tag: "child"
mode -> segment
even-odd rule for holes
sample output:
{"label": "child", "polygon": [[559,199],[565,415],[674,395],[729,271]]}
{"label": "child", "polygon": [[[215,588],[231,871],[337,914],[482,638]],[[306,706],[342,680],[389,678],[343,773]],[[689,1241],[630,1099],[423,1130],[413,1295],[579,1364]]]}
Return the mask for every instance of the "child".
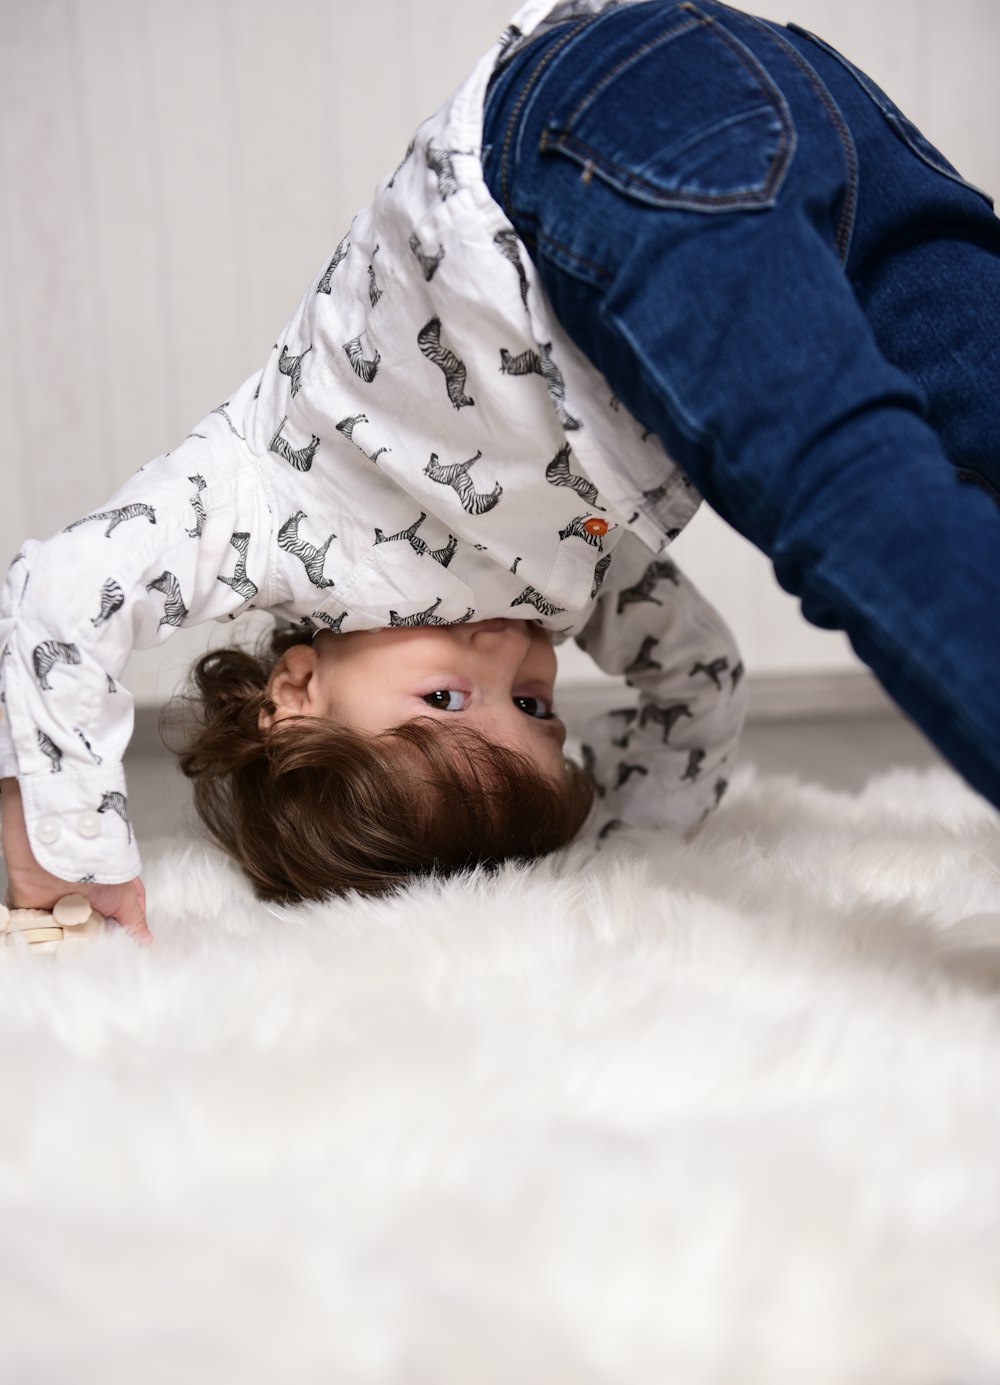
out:
{"label": "child", "polygon": [[[264,366],[166,455],[146,465],[112,499],[44,544],[27,543],[8,571],[0,612],[5,719],[0,725],[0,772],[21,786],[4,819],[5,846],[15,902],[43,906],[72,887],[118,886],[98,907],[141,927],[137,857],[121,764],[131,727],[131,698],[119,680],[130,650],[160,642],[182,625],[267,608],[298,635],[279,637],[277,665],[233,650],[212,654],[198,666],[203,725],[182,758],[209,826],[268,898],[295,899],[351,888],[382,890],[417,871],[540,853],[571,839],[586,815],[591,793],[579,770],[563,770],[559,724],[546,725],[552,702],[552,641],[575,636],[604,669],[627,676],[643,699],[633,726],[622,713],[591,737],[589,763],[600,784],[600,822],[695,824],[718,800],[744,711],[739,659],[727,630],[661,552],[699,503],[688,482],[571,349],[534,283],[534,272],[480,183],[477,160],[449,153],[448,115],[433,120],[316,277]],[[413,651],[428,660],[402,706],[373,722],[363,714],[388,673],[362,678],[351,706],[290,696],[316,666],[340,683],[377,650],[390,671]],[[482,265],[447,230],[456,205],[470,203],[481,230]],[[641,489],[618,477],[626,460]],[[481,705],[506,709],[484,721]]]}
{"label": "child", "polygon": [[[631,534],[618,506],[582,475],[565,477],[571,450],[536,444],[515,436],[512,453],[490,448],[496,480],[488,505],[477,505],[427,467],[409,465],[414,443],[393,433],[377,460],[359,456],[359,440],[319,416],[350,392],[350,364],[335,388],[327,382],[339,364],[312,315],[332,305],[313,285],[283,340],[311,332],[316,376],[285,373],[286,347],[171,453],[144,467],[109,503],[44,544],[28,544],[10,569],[4,596],[8,654],[3,664],[8,744],[14,745],[31,851],[4,814],[8,867],[18,904],[41,904],[72,882],[120,883],[127,915],[139,867],[119,762],[128,738],[128,694],[117,680],[131,647],[160,641],[182,624],[267,607],[288,622],[265,658],[226,648],[204,657],[196,668],[200,725],[181,757],[207,824],[268,898],[289,900],[351,889],[381,891],[418,872],[543,853],[573,838],[591,806],[590,782],[562,759],[563,726],[553,717],[554,639],[573,633],[605,668],[627,675],[643,696],[639,713],[613,715],[589,756],[602,782],[604,822],[620,819],[631,795],[633,820],[691,825],[722,796],[722,766],[738,734],[744,700],[738,659],[724,626],[675,569]],[[292,411],[313,431],[309,466],[291,464],[278,443]],[[443,426],[430,397],[416,411],[410,434]],[[538,422],[559,426],[542,381]]]}
{"label": "child", "polygon": [[[380,822],[412,817],[428,851],[390,868],[391,878],[442,863],[438,813],[467,803],[471,784],[499,802],[510,774],[558,828],[519,854],[570,836],[582,812],[578,778],[559,778],[549,741],[526,725],[550,711],[545,679],[520,687],[513,643],[574,636],[600,664],[640,688],[639,713],[609,721],[592,754],[604,823],[692,825],[718,800],[742,714],[741,665],[725,629],[662,553],[705,496],[774,558],[779,575],[816,623],[842,626],[888,687],[972,781],[1000,802],[1000,740],[992,711],[995,518],[990,499],[954,474],[998,484],[989,383],[998,377],[1000,242],[993,213],[868,81],[815,39],[709,4],[531,1],[454,97],[419,130],[405,157],[338,244],[261,369],[172,452],[139,473],[107,506],[14,561],[0,608],[7,720],[0,744],[0,771],[20,780],[33,856],[59,880],[129,884],[139,870],[119,768],[130,722],[118,678],[128,652],[190,622],[263,607],[319,636],[311,649],[293,644],[274,669],[214,655],[202,668],[207,730],[185,759],[222,839],[254,869],[272,829],[260,818],[249,835],[225,775],[256,760],[248,803],[265,811],[280,802],[261,766],[333,712],[376,751],[362,778],[410,784],[407,799],[383,797]],[[328,696],[355,657],[414,630],[463,632],[473,648],[495,647],[485,694],[453,653],[403,692],[414,716],[371,717]],[[271,862],[257,888],[280,899],[369,880],[386,842],[341,878],[315,880],[344,828],[371,815],[370,796],[332,797],[346,759],[342,754],[291,837],[310,825],[309,870]],[[471,731],[445,737],[446,723],[497,700],[503,685],[525,728],[467,763]],[[240,750],[216,755],[218,688]]]}

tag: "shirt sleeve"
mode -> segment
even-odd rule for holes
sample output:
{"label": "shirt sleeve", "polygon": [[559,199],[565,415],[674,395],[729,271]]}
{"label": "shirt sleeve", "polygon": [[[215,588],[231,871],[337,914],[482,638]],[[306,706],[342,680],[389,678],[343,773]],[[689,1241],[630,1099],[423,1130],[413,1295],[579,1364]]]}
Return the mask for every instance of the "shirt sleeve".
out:
{"label": "shirt sleeve", "polygon": [[37,862],[62,880],[116,883],[132,879],[141,867],[130,820],[122,761],[133,727],[133,698],[119,680],[132,650],[159,644],[181,626],[214,618],[225,619],[270,599],[271,516],[263,472],[228,420],[213,414],[174,451],[145,465],[108,503],[44,542],[27,541],[9,568],[0,598],[0,769],[19,780],[29,840]]}
{"label": "shirt sleeve", "polygon": [[594,611],[576,641],[605,672],[623,675],[627,684],[639,691],[638,703],[595,716],[584,728],[583,757],[597,784],[596,829],[603,835],[615,827],[668,828],[683,833],[701,821],[719,803],[727,787],[729,766],[745,719],[746,695],[742,664],[733,636],[719,615],[669,558],[657,557],[630,535],[617,548]]}

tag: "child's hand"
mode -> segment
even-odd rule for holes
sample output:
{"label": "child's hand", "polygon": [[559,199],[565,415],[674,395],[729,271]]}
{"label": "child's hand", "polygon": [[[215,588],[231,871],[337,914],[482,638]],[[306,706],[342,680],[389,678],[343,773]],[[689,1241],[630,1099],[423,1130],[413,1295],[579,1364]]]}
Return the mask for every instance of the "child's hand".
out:
{"label": "child's hand", "polygon": [[61,880],[44,870],[33,857],[24,821],[20,792],[16,779],[2,779],[2,839],[8,877],[7,903],[10,907],[51,909],[60,898],[68,894],[82,894],[98,913],[119,923],[138,943],[149,943],[153,939],[146,922],[145,891],[140,878],[119,884],[79,883]]}

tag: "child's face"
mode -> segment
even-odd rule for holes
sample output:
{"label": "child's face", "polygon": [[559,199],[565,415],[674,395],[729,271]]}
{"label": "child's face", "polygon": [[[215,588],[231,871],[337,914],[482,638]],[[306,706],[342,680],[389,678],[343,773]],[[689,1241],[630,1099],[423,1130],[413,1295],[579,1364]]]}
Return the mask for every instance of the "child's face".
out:
{"label": "child's face", "polygon": [[530,621],[500,618],[446,627],[419,627],[339,634],[320,632],[311,646],[293,646],[278,662],[269,682],[269,693],[278,710],[267,722],[291,715],[321,715],[361,731],[377,733],[422,716],[471,728],[490,741],[527,755],[545,775],[562,778],[565,725],[551,714],[556,661],[549,634]]}

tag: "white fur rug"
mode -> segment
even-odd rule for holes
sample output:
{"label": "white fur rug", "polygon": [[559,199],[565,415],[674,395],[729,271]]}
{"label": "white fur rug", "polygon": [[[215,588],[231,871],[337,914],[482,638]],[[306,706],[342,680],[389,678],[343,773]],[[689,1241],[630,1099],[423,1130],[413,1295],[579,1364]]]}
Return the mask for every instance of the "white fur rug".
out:
{"label": "white fur rug", "polygon": [[143,953],[118,934],[65,965],[7,954],[0,970],[0,1380],[11,1385],[325,1382],[362,1385],[993,1385],[1000,1370],[1000,818],[945,772],[886,776],[855,798],[744,774],[718,817],[688,847],[664,838],[621,840],[499,877],[420,886],[388,902],[341,902],[273,915],[208,847],[165,843],[146,871],[157,945]]}

